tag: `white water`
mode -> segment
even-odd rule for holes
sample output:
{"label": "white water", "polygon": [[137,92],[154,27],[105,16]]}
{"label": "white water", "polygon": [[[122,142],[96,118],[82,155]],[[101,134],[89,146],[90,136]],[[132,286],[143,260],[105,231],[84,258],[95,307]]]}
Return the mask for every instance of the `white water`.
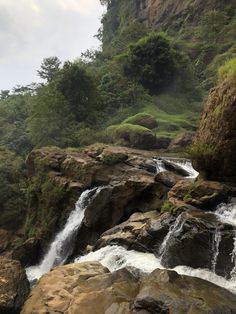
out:
{"label": "white water", "polygon": [[160,247],[159,251],[159,255],[161,260],[165,253],[168,248],[168,244],[171,237],[175,234],[181,230],[185,222],[185,219],[182,219],[182,216],[185,214],[183,213],[178,216],[173,225],[170,226],[169,231],[165,237]]}
{"label": "white water", "polygon": [[154,159],[154,160],[156,163],[157,174],[161,172],[167,171],[163,162],[162,163],[162,159],[165,160],[166,160],[174,165],[176,165],[180,167],[185,170],[189,175],[185,178],[192,179],[196,179],[199,174],[193,167],[191,161],[186,159],[179,159],[162,157],[159,159]]}
{"label": "white water", "polygon": [[75,206],[75,209],[71,213],[64,227],[56,236],[52,242],[47,252],[39,265],[34,266],[26,268],[26,273],[29,281],[34,281],[32,280],[38,279],[45,273],[51,270],[53,267],[64,264],[71,253],[73,246],[75,237],[84,217],[84,213],[86,208],[91,201],[95,196],[102,188],[92,188],[94,189],[84,191],[81,195]]}
{"label": "white water", "polygon": [[[164,269],[159,258],[156,258],[153,254],[149,253],[143,253],[135,251],[129,251],[124,248],[120,246],[107,246],[97,251],[92,252],[85,256],[76,259],[75,262],[78,263],[90,261],[97,261],[107,268],[112,272],[122,268],[129,267],[133,267],[137,269],[143,273],[150,273],[156,269]],[[185,266],[178,266],[171,270],[175,270],[178,274],[183,275],[200,278],[211,282],[230,291],[236,295],[236,281],[228,280],[215,274],[209,270],[205,269],[195,269]]]}
{"label": "white water", "polygon": [[221,232],[218,230],[217,229],[214,235],[213,240],[212,250],[214,253],[212,263],[212,270],[215,274],[216,271],[216,268],[217,260],[219,253],[219,247],[222,236],[221,237]]}

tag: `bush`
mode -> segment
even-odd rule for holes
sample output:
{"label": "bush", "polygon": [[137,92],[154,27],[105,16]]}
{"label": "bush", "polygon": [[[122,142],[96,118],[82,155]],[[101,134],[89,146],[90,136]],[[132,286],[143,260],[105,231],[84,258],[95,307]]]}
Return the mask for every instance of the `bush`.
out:
{"label": "bush", "polygon": [[156,139],[155,135],[151,132],[151,130],[142,126],[125,123],[122,124],[117,126],[112,126],[108,128],[109,132],[112,133],[113,140],[118,144],[126,145],[130,147],[148,149],[153,148],[156,144]]}
{"label": "bush", "polygon": [[225,79],[229,79],[231,81],[235,81],[236,79],[236,57],[228,61],[221,67],[220,67],[218,72],[219,78],[221,81]]}
{"label": "bush", "polygon": [[103,156],[102,158],[102,162],[107,165],[112,166],[110,165],[115,165],[115,164],[123,162],[127,160],[128,156],[127,154],[119,153],[110,153],[108,154]]}
{"label": "bush", "polygon": [[158,125],[158,124],[156,120],[152,115],[145,113],[139,113],[126,119],[123,123],[130,124],[139,125],[145,127],[149,129],[153,129],[157,127]]}
{"label": "bush", "polygon": [[152,33],[138,41],[136,44],[130,45],[127,53],[123,55],[123,66],[125,74],[133,79],[139,83],[145,88],[149,90],[153,94],[160,93],[161,90],[171,84],[173,81],[175,74],[176,67],[175,66],[175,54],[171,47],[169,42],[163,34],[159,33]]}

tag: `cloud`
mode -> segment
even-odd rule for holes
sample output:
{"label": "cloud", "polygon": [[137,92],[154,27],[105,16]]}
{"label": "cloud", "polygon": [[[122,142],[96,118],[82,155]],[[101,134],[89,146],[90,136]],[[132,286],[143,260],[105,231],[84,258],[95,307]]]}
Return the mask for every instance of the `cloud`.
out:
{"label": "cloud", "polygon": [[22,83],[26,82],[30,83],[37,76],[28,73],[36,73],[43,58],[54,55],[56,55],[63,60],[69,59],[73,59],[79,56],[81,52],[93,46],[98,46],[98,42],[93,36],[97,31],[100,25],[99,19],[102,14],[102,8],[99,0],[0,0],[0,69],[1,73],[0,82],[0,89],[7,88],[16,84],[20,84],[20,77],[22,77]]}

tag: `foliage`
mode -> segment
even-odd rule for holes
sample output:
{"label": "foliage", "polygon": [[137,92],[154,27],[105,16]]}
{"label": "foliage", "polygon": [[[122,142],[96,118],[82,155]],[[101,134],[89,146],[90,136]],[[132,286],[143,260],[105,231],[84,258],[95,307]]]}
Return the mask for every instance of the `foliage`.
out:
{"label": "foliage", "polygon": [[236,57],[228,61],[221,67],[220,67],[218,72],[219,78],[220,80],[224,80],[227,79],[234,82],[236,81]]}
{"label": "foliage", "polygon": [[46,82],[51,82],[59,72],[59,70],[61,62],[58,57],[54,56],[53,57],[49,57],[44,59],[41,65],[41,69],[37,71],[38,75],[43,79],[45,79],[48,81]]}
{"label": "foliage", "polygon": [[74,140],[75,142],[74,136],[76,128],[74,117],[70,113],[68,108],[68,104],[64,97],[56,88],[54,84],[49,85],[44,87],[39,90],[37,95],[32,100],[29,117],[27,120],[27,124],[31,139],[33,144],[38,147],[52,145],[64,147],[67,146],[73,146]]}
{"label": "foliage", "polygon": [[23,160],[13,152],[3,147],[0,147],[0,228],[19,228],[24,220],[26,203],[25,196],[26,184],[25,173],[23,165]]}
{"label": "foliage", "polygon": [[163,213],[167,212],[173,214],[179,214],[181,209],[173,205],[167,200],[163,203],[163,204],[161,208],[161,213]]}
{"label": "foliage", "polygon": [[149,90],[152,94],[159,93],[165,88],[172,83],[174,78],[176,69],[175,64],[175,54],[171,48],[169,42],[163,34],[152,33],[138,41],[136,44],[131,45],[127,53],[123,57],[123,66],[125,74],[133,79]]}
{"label": "foliage", "polygon": [[151,115],[147,113],[143,112],[144,113],[139,113],[126,119],[123,123],[134,124],[134,125],[138,125],[151,129],[157,128],[158,124],[155,118]]}
{"label": "foliage", "polygon": [[127,160],[128,156],[127,154],[119,153],[111,153],[104,155],[102,158],[102,162],[107,165],[112,166],[110,165],[115,165],[115,164],[123,162]]}

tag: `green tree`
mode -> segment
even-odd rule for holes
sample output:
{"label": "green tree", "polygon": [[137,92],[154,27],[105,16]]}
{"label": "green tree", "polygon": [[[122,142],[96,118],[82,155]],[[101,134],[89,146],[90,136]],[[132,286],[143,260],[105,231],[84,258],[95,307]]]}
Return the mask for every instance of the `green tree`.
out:
{"label": "green tree", "polygon": [[53,57],[49,57],[44,59],[41,65],[41,66],[40,70],[37,71],[38,75],[43,79],[47,80],[47,82],[51,82],[55,77],[58,73],[60,68],[61,62],[58,57],[54,56]]}
{"label": "green tree", "polygon": [[96,107],[96,88],[94,82],[92,78],[86,71],[86,70],[76,63],[66,62],[63,67],[58,76],[56,80],[56,85],[58,90],[64,97],[67,102],[69,111],[75,118],[77,122],[89,122],[94,123],[94,119]]}
{"label": "green tree", "polygon": [[176,69],[175,62],[175,53],[171,47],[169,42],[163,34],[157,33],[152,33],[138,41],[137,43],[130,46],[127,53],[123,57],[123,65],[125,74],[129,77],[142,84],[143,87],[147,89],[153,94],[161,92],[164,88],[171,84],[175,76]]}
{"label": "green tree", "polygon": [[74,141],[74,136],[76,127],[74,118],[72,114],[70,114],[68,104],[65,98],[60,91],[58,91],[54,83],[52,83],[40,89],[37,95],[32,100],[30,115],[27,121],[27,125],[32,143],[38,147],[55,145],[61,147],[71,146],[75,144]]}

